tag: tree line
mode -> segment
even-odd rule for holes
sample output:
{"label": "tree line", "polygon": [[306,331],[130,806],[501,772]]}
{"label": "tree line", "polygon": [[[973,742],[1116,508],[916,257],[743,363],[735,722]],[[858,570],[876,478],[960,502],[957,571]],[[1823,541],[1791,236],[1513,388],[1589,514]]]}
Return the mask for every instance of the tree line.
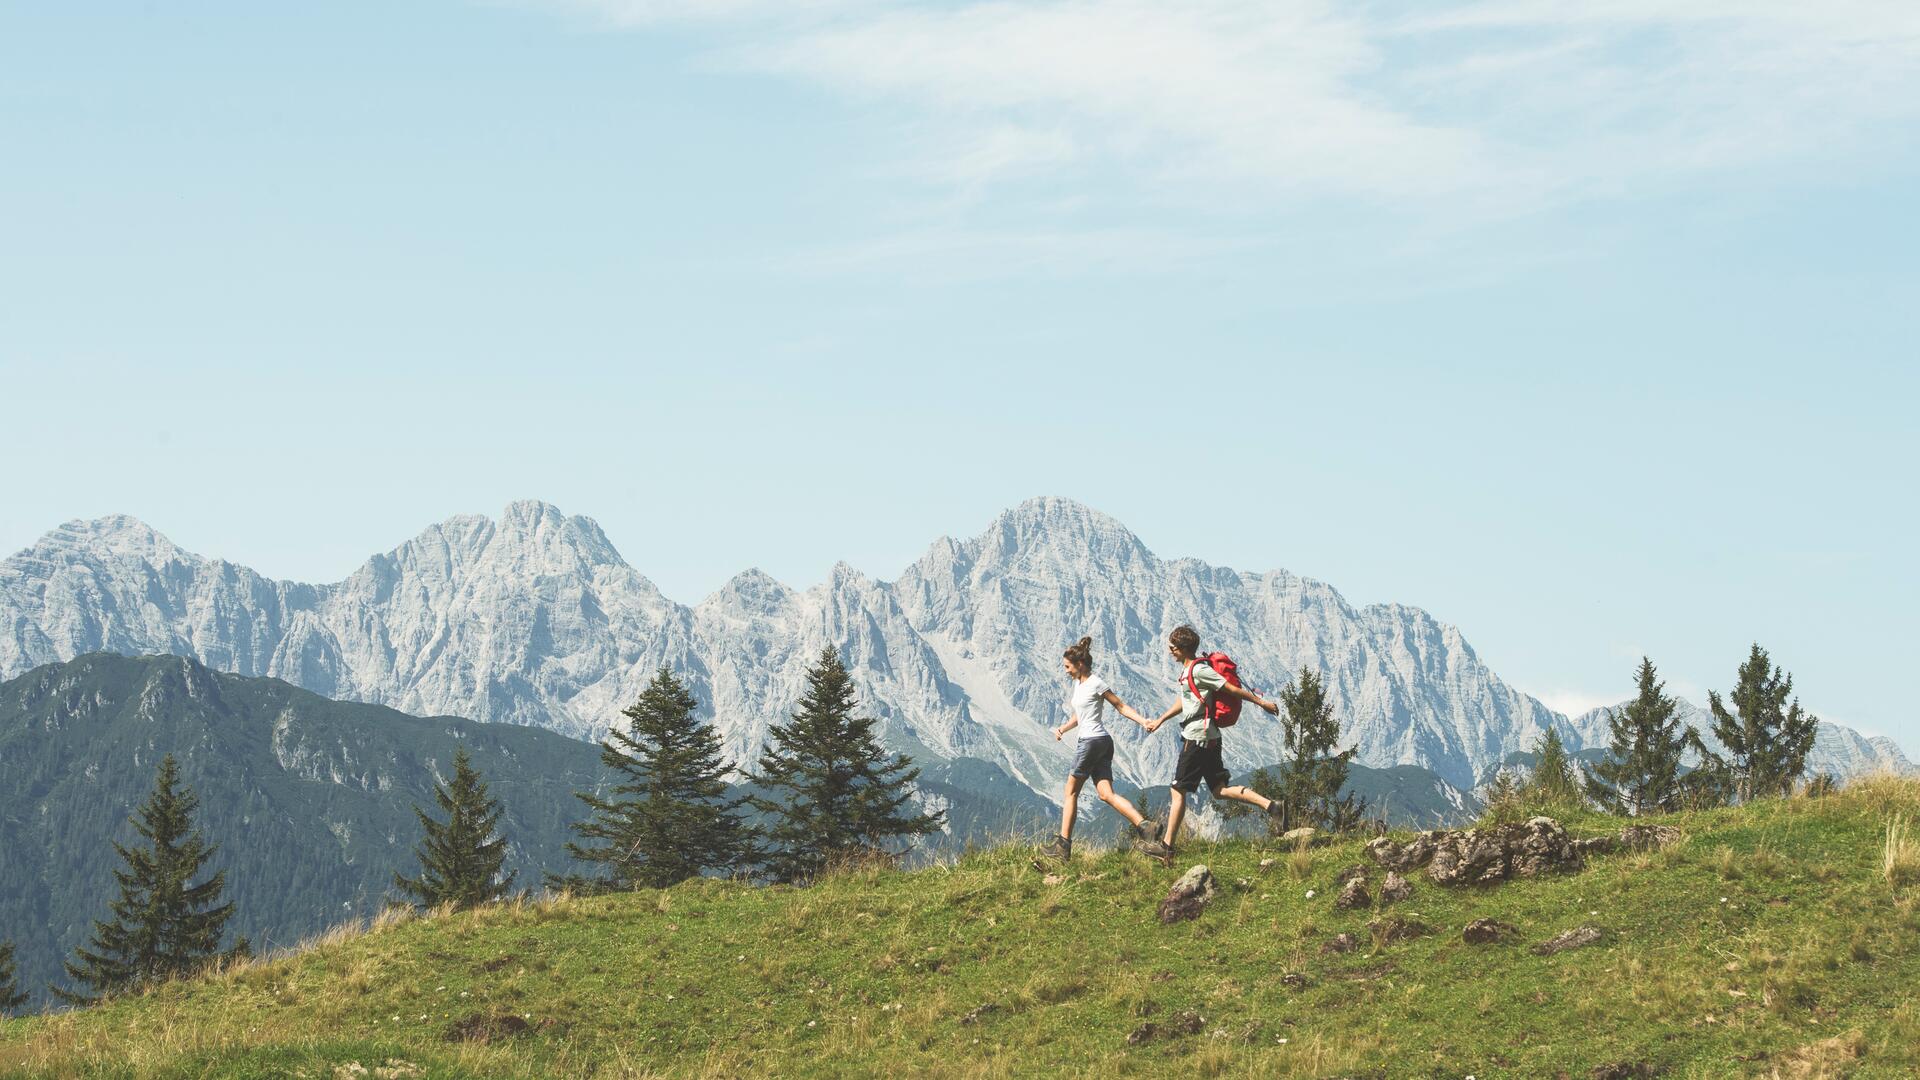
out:
{"label": "tree line", "polygon": [[[617,780],[603,793],[575,792],[589,812],[566,849],[583,869],[546,878],[546,887],[585,893],[662,888],[705,874],[736,875],[783,883],[805,883],[839,865],[899,859],[902,842],[939,830],[944,812],[922,813],[912,806],[917,770],[906,755],[886,753],[869,717],[859,716],[852,678],[830,647],[807,672],[807,690],[786,724],[774,726],[744,795],[733,792],[716,730],[696,718],[697,701],[664,666],[602,742],[602,762]],[[1640,662],[1635,699],[1609,713],[1609,751],[1582,780],[1555,729],[1544,733],[1531,778],[1522,786],[1502,769],[1486,800],[1490,808],[1527,801],[1554,805],[1587,804],[1622,816],[1669,812],[1789,794],[1803,775],[1818,721],[1792,697],[1793,681],[1756,643],[1727,698],[1709,693],[1710,731],[1723,753],[1678,719],[1678,706],[1648,658]],[[158,764],[154,789],[131,820],[144,845],[113,845],[125,866],[114,873],[121,893],[65,969],[74,986],[51,988],[60,1001],[81,1005],[251,954],[246,938],[221,947],[232,904],[222,902],[224,870],[193,884],[217,850],[192,825],[198,798],[181,784],[170,754]],[[501,811],[462,747],[453,756],[453,775],[435,786],[439,818],[416,806],[421,829],[418,876],[394,875],[395,890],[418,906],[467,908],[507,897],[515,881],[503,871],[508,840],[497,829]],[[1364,823],[1365,805],[1343,790],[1354,749],[1338,750],[1340,727],[1320,676],[1304,668],[1281,695],[1285,761],[1254,773],[1252,784],[1288,805],[1283,820],[1345,832]],[[12,942],[0,942],[0,1016],[26,1002],[15,981]]]}
{"label": "tree line", "polygon": [[[547,887],[588,893],[667,886],[705,874],[729,874],[782,883],[805,883],[840,865],[901,858],[901,842],[940,830],[945,812],[920,812],[913,803],[918,770],[906,755],[887,753],[878,741],[873,718],[858,715],[854,683],[835,649],[827,648],[807,673],[807,690],[786,724],[774,726],[756,769],[745,774],[752,793],[733,795],[717,732],[694,715],[698,704],[669,669],[662,668],[602,743],[602,761],[617,779],[604,793],[576,791],[589,816],[572,826],[579,839],[566,845],[582,872],[547,876]],[[159,763],[152,792],[131,819],[142,844],[114,845],[124,867],[115,871],[119,894],[65,969],[72,986],[50,988],[59,1000],[80,1006],[252,954],[246,939],[221,947],[233,905],[223,901],[224,870],[195,882],[217,850],[192,824],[198,798],[180,782],[176,762],[170,754]],[[397,894],[417,906],[467,908],[508,897],[515,882],[504,870],[508,839],[497,829],[502,810],[462,747],[454,752],[452,775],[434,787],[438,816],[416,806],[422,833],[417,876],[394,875]],[[0,942],[0,1016],[17,1008],[28,998],[16,985],[12,942]]]}
{"label": "tree line", "polygon": [[[1793,695],[1793,679],[1756,643],[1737,671],[1735,687],[1724,699],[1718,691],[1709,691],[1709,733],[1721,749],[1712,748],[1698,728],[1681,723],[1678,700],[1667,692],[1652,661],[1644,656],[1635,674],[1636,696],[1608,713],[1609,739],[1605,755],[1582,776],[1557,732],[1549,728],[1535,748],[1538,759],[1524,785],[1503,769],[1494,779],[1487,798],[1489,806],[1509,806],[1525,801],[1549,805],[1589,805],[1612,814],[1634,816],[1727,805],[1762,797],[1790,795],[1805,777],[1819,722]],[[1831,778],[1815,777],[1811,784],[1831,785]],[[1690,755],[1697,763],[1689,769],[1684,762]]]}

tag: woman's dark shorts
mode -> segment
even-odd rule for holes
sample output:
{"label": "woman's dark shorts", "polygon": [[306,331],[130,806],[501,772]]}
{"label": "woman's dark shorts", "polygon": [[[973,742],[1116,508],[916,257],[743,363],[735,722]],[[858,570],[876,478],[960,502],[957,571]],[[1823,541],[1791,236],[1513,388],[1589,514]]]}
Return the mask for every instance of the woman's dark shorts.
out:
{"label": "woman's dark shorts", "polygon": [[1217,738],[1204,744],[1196,743],[1183,739],[1174,778],[1170,786],[1174,789],[1190,795],[1196,792],[1203,780],[1211,792],[1217,792],[1229,784],[1229,774],[1223,763],[1222,752],[1223,741]]}
{"label": "woman's dark shorts", "polygon": [[1097,782],[1104,781],[1111,782],[1112,777],[1111,768],[1114,752],[1114,743],[1110,735],[1079,740],[1071,772],[1072,776]]}

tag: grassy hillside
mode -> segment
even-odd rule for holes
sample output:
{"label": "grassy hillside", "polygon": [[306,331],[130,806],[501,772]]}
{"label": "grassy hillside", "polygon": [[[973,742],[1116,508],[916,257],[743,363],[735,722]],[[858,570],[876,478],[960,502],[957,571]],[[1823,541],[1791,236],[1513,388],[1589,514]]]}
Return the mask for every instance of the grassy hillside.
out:
{"label": "grassy hillside", "polygon": [[[701,881],[666,891],[510,905],[338,933],[301,951],[79,1013],[11,1021],[0,1027],[0,1075],[281,1076],[1009,1075],[1024,1074],[1529,1077],[1912,1076],[1920,1068],[1920,856],[1907,847],[1887,872],[1889,821],[1920,814],[1920,784],[1870,779],[1826,800],[1794,799],[1671,819],[1686,839],[1662,851],[1597,857],[1579,874],[1446,891],[1413,874],[1414,895],[1384,912],[1333,910],[1334,874],[1365,857],[1358,840],[1294,852],[1238,841],[1187,848],[1178,867],[1208,862],[1224,889],[1197,921],[1160,926],[1154,909],[1175,874],[1123,852],[1083,853],[1057,882],[1042,878],[1015,847],[971,853],[950,867],[845,873],[808,890]],[[1600,943],[1549,957],[1528,946],[1586,923],[1606,931]],[[1461,927],[1486,915],[1516,926],[1516,941],[1469,946]],[[1381,916],[1425,923],[1433,932],[1398,941],[1367,928]],[[1564,820],[1580,836],[1611,832],[1619,822],[1582,815]],[[1323,951],[1341,931],[1360,939],[1352,952]],[[1128,1044],[1149,1023],[1156,1035]]]}

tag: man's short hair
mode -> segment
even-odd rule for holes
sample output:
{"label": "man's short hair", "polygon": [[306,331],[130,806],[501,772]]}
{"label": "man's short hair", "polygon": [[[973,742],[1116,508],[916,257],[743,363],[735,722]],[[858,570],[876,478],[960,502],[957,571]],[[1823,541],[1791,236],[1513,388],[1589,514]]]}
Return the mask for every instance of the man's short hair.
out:
{"label": "man's short hair", "polygon": [[1191,625],[1183,624],[1174,629],[1169,636],[1169,643],[1181,651],[1190,655],[1197,655],[1200,641],[1198,633]]}

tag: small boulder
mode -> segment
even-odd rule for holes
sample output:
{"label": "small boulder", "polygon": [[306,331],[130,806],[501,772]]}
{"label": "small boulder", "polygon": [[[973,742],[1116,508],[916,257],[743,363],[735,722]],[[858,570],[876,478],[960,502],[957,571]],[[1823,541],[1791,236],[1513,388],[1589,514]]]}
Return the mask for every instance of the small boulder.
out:
{"label": "small boulder", "polygon": [[1604,932],[1598,928],[1588,925],[1566,931],[1545,942],[1535,945],[1532,950],[1537,955],[1552,955],[1572,949],[1583,947],[1600,941],[1604,936]]}
{"label": "small boulder", "polygon": [[1421,936],[1431,933],[1433,928],[1418,920],[1396,917],[1372,920],[1367,925],[1369,932],[1381,943],[1386,944]]}
{"label": "small boulder", "polygon": [[1368,891],[1365,876],[1351,878],[1341,889],[1335,901],[1335,907],[1344,911],[1369,907],[1371,903],[1371,897]]}
{"label": "small boulder", "polygon": [[1307,977],[1301,972],[1288,972],[1281,977],[1281,984],[1289,988],[1297,990],[1306,988],[1309,983]]}
{"label": "small boulder", "polygon": [[1169,1026],[1173,1034],[1188,1035],[1197,1035],[1205,1028],[1205,1020],[1200,1014],[1190,1011],[1184,1011],[1172,1017],[1169,1022]]}
{"label": "small boulder", "polygon": [[1349,952],[1358,947],[1359,942],[1355,935],[1345,932],[1341,932],[1325,943],[1321,950],[1321,954],[1336,954]]}
{"label": "small boulder", "polygon": [[1341,887],[1353,880],[1364,880],[1368,878],[1370,872],[1368,867],[1362,864],[1351,864],[1337,872],[1334,879],[1335,888]]}
{"label": "small boulder", "polygon": [[1204,865],[1195,865],[1177,880],[1158,907],[1158,918],[1165,925],[1198,917],[1216,895],[1219,888],[1210,868]]}
{"label": "small boulder", "polygon": [[1159,1032],[1158,1024],[1148,1022],[1141,1025],[1127,1035],[1125,1040],[1127,1045],[1134,1046],[1145,1044],[1158,1036]]}
{"label": "small boulder", "polygon": [[1380,889],[1380,900],[1382,904],[1397,902],[1407,899],[1412,894],[1412,888],[1410,884],[1402,875],[1395,871],[1389,871]]}
{"label": "small boulder", "polygon": [[1517,928],[1509,924],[1490,918],[1482,918],[1471,921],[1463,930],[1463,940],[1470,944],[1484,944],[1501,942],[1517,935]]}
{"label": "small boulder", "polygon": [[1631,825],[1621,829],[1618,838],[1621,846],[1632,851],[1657,850],[1679,842],[1684,836],[1678,828],[1666,825]]}
{"label": "small boulder", "polygon": [[1300,827],[1289,830],[1279,837],[1279,841],[1284,844],[1295,847],[1303,847],[1312,845],[1318,838],[1319,834],[1318,830],[1312,827]]}
{"label": "small boulder", "polygon": [[1002,1006],[994,1002],[988,1002],[980,1005],[971,1010],[961,1017],[959,1022],[963,1025],[974,1025],[984,1018],[1001,1010]]}

